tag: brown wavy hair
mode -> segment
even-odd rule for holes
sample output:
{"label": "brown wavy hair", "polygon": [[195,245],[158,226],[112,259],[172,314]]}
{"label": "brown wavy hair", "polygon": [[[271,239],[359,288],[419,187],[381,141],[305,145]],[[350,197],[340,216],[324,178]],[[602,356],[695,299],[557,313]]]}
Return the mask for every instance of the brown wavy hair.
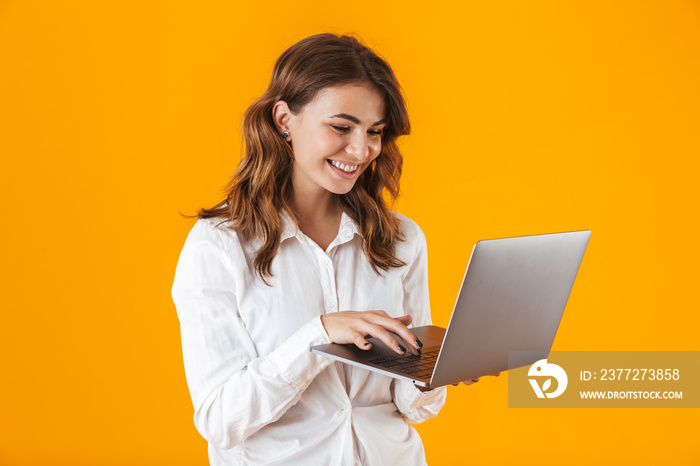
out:
{"label": "brown wavy hair", "polygon": [[345,194],[335,196],[343,209],[357,225],[363,238],[363,251],[375,272],[404,265],[395,255],[395,245],[404,239],[398,220],[390,211],[387,201],[394,202],[398,196],[403,159],[396,143],[397,137],[410,133],[410,123],[399,83],[388,63],[353,36],[326,33],[308,37],[288,48],[276,61],[268,90],[248,108],[243,117],[242,127],[245,146],[243,157],[226,189],[227,197],[211,209],[202,208],[198,214],[198,218],[221,218],[246,241],[256,238],[263,240],[254,260],[255,271],[262,280],[271,275],[271,265],[280,243],[281,231],[280,211],[285,210],[297,221],[290,201],[292,193],[291,175],[294,158],[292,147],[279,135],[273,122],[272,109],[277,100],[285,101],[293,113],[299,112],[324,88],[356,82],[369,83],[383,95],[386,106],[386,125],[382,135],[382,148],[379,155],[358,178],[352,190]]}

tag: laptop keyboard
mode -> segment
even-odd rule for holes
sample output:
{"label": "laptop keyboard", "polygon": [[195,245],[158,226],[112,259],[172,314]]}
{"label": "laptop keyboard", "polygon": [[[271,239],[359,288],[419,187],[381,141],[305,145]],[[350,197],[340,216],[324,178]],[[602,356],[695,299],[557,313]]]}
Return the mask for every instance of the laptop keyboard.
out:
{"label": "laptop keyboard", "polygon": [[436,363],[439,352],[439,349],[424,352],[422,355],[414,355],[410,354],[384,358],[378,358],[366,362],[374,366],[393,370],[413,377],[426,379],[431,377]]}

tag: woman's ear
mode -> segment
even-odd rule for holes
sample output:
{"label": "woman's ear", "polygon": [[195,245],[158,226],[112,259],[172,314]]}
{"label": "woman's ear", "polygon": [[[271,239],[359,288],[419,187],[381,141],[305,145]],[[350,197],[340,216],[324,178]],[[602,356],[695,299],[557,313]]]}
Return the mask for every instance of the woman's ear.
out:
{"label": "woman's ear", "polygon": [[[286,102],[281,100],[275,103],[272,109],[272,118],[276,128],[279,134],[290,131],[289,125],[292,114]],[[285,140],[290,141],[291,139],[291,135]]]}

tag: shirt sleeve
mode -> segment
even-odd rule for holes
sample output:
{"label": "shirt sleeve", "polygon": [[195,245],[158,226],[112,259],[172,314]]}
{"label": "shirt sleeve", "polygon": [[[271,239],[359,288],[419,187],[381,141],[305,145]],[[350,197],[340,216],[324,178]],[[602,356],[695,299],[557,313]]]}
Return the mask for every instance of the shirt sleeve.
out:
{"label": "shirt sleeve", "polygon": [[[330,342],[318,316],[294,333],[270,354],[259,356],[237,309],[234,259],[227,250],[220,232],[208,222],[200,220],[193,228],[184,245],[176,270],[172,293],[180,323],[184,364],[188,386],[195,410],[194,421],[199,432],[208,442],[221,449],[232,448],[266,425],[277,420],[296,403],[313,379],[330,364],[332,360],[310,353],[309,346]],[[247,266],[241,253],[239,268]]]}
{"label": "shirt sleeve", "polygon": [[[413,221],[407,219],[402,226],[407,243],[413,245],[413,257],[408,266],[403,278],[403,285],[404,297],[403,301],[404,313],[413,317],[412,326],[420,326],[431,325],[429,293],[428,286],[428,271],[427,242],[425,236],[419,226]],[[392,390],[395,404],[406,420],[414,424],[422,422],[436,416],[446,401],[446,387],[441,387],[425,392],[418,389],[410,381],[395,379],[392,382]]]}

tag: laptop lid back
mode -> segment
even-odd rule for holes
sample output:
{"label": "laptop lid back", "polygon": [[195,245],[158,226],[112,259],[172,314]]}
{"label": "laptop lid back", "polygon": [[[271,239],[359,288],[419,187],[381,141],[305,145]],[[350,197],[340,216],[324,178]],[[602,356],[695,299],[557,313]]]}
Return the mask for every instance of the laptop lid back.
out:
{"label": "laptop lid back", "polygon": [[[474,246],[431,381],[431,386],[440,386],[534,363],[549,354],[560,322],[590,237],[591,231],[572,232],[479,241]],[[508,362],[508,351],[532,351],[529,355]]]}

